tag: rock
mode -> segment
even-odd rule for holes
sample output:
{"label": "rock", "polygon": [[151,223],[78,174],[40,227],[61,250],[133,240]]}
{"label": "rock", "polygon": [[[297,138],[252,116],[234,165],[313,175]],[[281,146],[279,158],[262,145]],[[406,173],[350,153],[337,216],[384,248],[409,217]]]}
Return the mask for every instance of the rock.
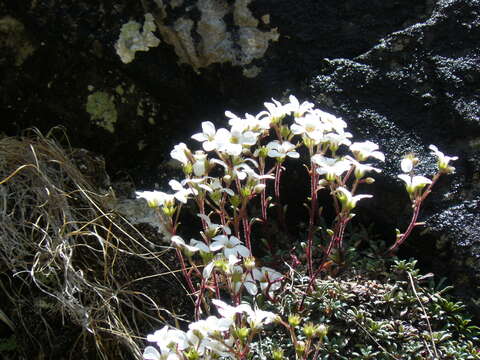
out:
{"label": "rock", "polygon": [[461,157],[454,165],[458,173],[444,178],[435,186],[433,194],[426,202],[422,218],[427,223],[424,231],[416,231],[407,242],[409,253],[421,258],[440,276],[446,276],[455,283],[457,291],[472,302],[479,316],[480,256],[480,210],[478,206],[480,199],[480,151],[478,144],[480,133],[480,101],[478,83],[480,79],[480,54],[477,41],[480,36],[480,1],[438,1],[427,19],[385,36],[369,50],[352,58],[326,59],[309,84],[309,93],[316,101],[349,121],[356,134],[366,139],[372,139],[381,145],[387,157],[382,190],[386,194],[379,194],[379,199],[390,201],[376,201],[375,220],[391,227],[397,221],[405,222],[408,218],[408,209],[402,217],[398,217],[398,205],[392,206],[388,204],[409,203],[400,182],[393,180],[400,171],[398,165],[403,153],[414,152],[424,161],[423,172],[432,175],[436,169],[427,149],[429,144],[435,144],[447,154]]}

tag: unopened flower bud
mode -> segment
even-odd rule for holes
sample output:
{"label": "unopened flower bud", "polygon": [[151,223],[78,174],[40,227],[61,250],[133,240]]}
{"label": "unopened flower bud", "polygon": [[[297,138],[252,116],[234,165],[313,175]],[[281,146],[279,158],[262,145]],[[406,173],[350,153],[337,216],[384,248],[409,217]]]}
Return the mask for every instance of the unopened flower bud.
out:
{"label": "unopened flower bud", "polygon": [[328,327],[326,325],[322,324],[321,324],[317,326],[316,327],[316,335],[321,339],[327,335],[328,333]]}
{"label": "unopened flower bud", "polygon": [[291,314],[290,316],[289,314],[288,321],[289,325],[293,327],[297,327],[300,324],[301,320],[299,315]]}
{"label": "unopened flower bud", "polygon": [[260,158],[266,158],[268,155],[268,151],[269,151],[267,147],[265,146],[263,146],[259,148],[255,151],[255,156],[259,157]]}
{"label": "unopened flower bud", "polygon": [[184,174],[188,176],[192,174],[193,170],[193,165],[191,163],[187,163],[183,166],[183,170]]}
{"label": "unopened flower bud", "polygon": [[320,188],[324,188],[324,187],[328,186],[329,182],[325,179],[320,179],[318,183],[318,185]]}
{"label": "unopened flower bud", "polygon": [[265,184],[257,184],[256,186],[255,184],[254,191],[255,193],[259,194],[265,190],[266,186]]}
{"label": "unopened flower bud", "polygon": [[249,329],[245,327],[243,327],[235,329],[235,333],[236,337],[243,341],[245,341],[249,335],[250,329]]}
{"label": "unopened flower bud", "polygon": [[249,257],[244,258],[244,265],[247,270],[253,270],[255,267],[255,258],[253,256],[249,256]]}
{"label": "unopened flower bud", "polygon": [[209,194],[211,200],[217,203],[221,200],[222,196],[222,193],[219,191],[214,191]]}
{"label": "unopened flower bud", "polygon": [[365,183],[369,184],[373,184],[375,181],[375,179],[371,177],[367,177],[366,179],[365,177]]}
{"label": "unopened flower bud", "polygon": [[235,196],[230,197],[230,203],[235,207],[239,207],[240,203],[241,205],[241,200],[239,196],[237,195],[233,195]]}
{"label": "unopened flower bud", "polygon": [[295,346],[295,350],[297,354],[298,357],[302,357],[305,352],[305,342],[301,341],[298,341]]}
{"label": "unopened flower bud", "polygon": [[240,192],[242,196],[242,197],[246,198],[250,196],[252,193],[252,189],[248,187],[245,187],[241,188]]}
{"label": "unopened flower bud", "polygon": [[303,330],[304,335],[308,338],[313,338],[316,334],[316,326],[311,322],[310,322],[305,325],[304,326],[302,330]]}
{"label": "unopened flower bud", "polygon": [[283,360],[284,358],[284,350],[280,348],[274,348],[276,349],[272,350],[272,359],[275,360]]}
{"label": "unopened flower bud", "polygon": [[227,272],[229,268],[227,259],[223,258],[216,260],[215,261],[215,268],[219,270],[221,272],[225,273]]}
{"label": "unopened flower bud", "polygon": [[280,133],[283,138],[288,138],[288,136],[289,136],[291,132],[288,126],[282,126],[280,130]]}
{"label": "unopened flower bud", "polygon": [[303,136],[302,140],[304,144],[307,148],[310,148],[314,146],[315,145],[315,141],[306,136]]}
{"label": "unopened flower bud", "polygon": [[194,348],[190,348],[189,350],[184,352],[184,354],[187,360],[196,360],[200,359],[200,354]]}
{"label": "unopened flower bud", "polygon": [[168,217],[172,218],[176,210],[176,207],[174,206],[164,206],[162,209],[163,213]]}

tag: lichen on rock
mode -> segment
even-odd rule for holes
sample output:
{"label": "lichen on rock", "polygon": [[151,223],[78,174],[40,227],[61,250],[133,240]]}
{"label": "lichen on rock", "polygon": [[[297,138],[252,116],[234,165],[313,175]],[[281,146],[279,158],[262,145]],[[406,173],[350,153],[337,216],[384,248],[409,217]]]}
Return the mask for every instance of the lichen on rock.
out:
{"label": "lichen on rock", "polygon": [[91,120],[97,125],[112,133],[114,132],[115,128],[115,124],[117,121],[117,112],[114,100],[114,96],[102,91],[98,91],[91,94],[87,97],[86,111],[90,114]]}
{"label": "lichen on rock", "polygon": [[36,49],[29,39],[24,25],[16,19],[8,15],[0,18],[0,63],[5,55],[12,55],[14,66],[21,66],[27,58],[33,54]]}
{"label": "lichen on rock", "polygon": [[[253,60],[262,58],[267,50],[271,41],[278,41],[279,35],[276,28],[266,31],[258,30],[259,20],[254,17],[248,7],[252,0],[236,0],[232,6],[227,0],[197,0],[196,9],[201,13],[198,21],[190,17],[187,9],[182,16],[176,19],[171,19],[168,13],[168,7],[174,8],[172,3],[167,3],[161,0],[155,2],[159,8],[159,12],[156,16],[157,25],[163,40],[174,47],[180,63],[190,64],[196,72],[215,63],[230,63],[235,66],[240,66],[245,69]],[[244,71],[244,76],[253,77],[257,75],[258,71]],[[232,15],[234,24],[229,24],[226,20],[227,15]]]}
{"label": "lichen on rock", "polygon": [[132,20],[122,26],[119,38],[115,45],[116,51],[123,63],[129,63],[133,61],[135,57],[135,53],[138,51],[148,51],[150,47],[155,47],[159,45],[160,41],[153,33],[156,29],[156,28],[152,14],[148,13],[145,16],[145,23],[144,21],[142,32],[140,32],[141,24]]}

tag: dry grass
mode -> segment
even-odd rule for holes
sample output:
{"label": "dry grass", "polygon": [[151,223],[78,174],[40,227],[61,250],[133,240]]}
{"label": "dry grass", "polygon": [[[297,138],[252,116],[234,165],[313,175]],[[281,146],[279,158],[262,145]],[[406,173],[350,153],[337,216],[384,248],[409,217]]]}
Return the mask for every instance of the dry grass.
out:
{"label": "dry grass", "polygon": [[[132,226],[117,214],[108,210],[112,195],[99,195],[94,187],[70,159],[70,149],[64,150],[49,136],[43,136],[37,131],[31,131],[29,137],[0,139],[0,293],[4,293],[1,303],[4,321],[14,327],[17,338],[27,337],[26,343],[30,348],[29,357],[43,352],[43,356],[60,358],[60,352],[65,358],[140,359],[143,340],[139,336],[177,317],[159,304],[161,290],[155,288],[165,273],[173,274],[162,260],[165,250],[145,238]],[[177,282],[176,287],[183,291]],[[64,342],[68,349],[62,348]],[[97,349],[91,354],[91,348]]]}

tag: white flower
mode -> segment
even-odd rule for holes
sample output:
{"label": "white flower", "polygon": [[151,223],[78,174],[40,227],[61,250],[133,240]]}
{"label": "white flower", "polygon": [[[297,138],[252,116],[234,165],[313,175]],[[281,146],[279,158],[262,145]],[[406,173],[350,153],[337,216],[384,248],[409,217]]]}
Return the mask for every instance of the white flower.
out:
{"label": "white flower", "polygon": [[247,304],[243,303],[235,307],[227,304],[224,302],[218,299],[213,299],[212,302],[217,308],[217,310],[222,317],[235,321],[236,315],[239,314],[246,312],[251,311],[251,307]]}
{"label": "white flower", "polygon": [[317,144],[320,142],[326,129],[325,124],[322,123],[318,116],[311,113],[307,113],[304,117],[295,118],[296,124],[292,124],[290,128],[293,134],[298,135],[305,135],[312,140]]}
{"label": "white flower", "polygon": [[[199,184],[199,188],[200,187],[207,191],[211,193],[214,192],[224,192],[233,197],[234,193],[231,189],[223,187],[220,180],[217,178],[213,178],[209,183],[205,184]],[[212,162],[216,163],[220,162],[223,163],[224,166],[228,166],[223,162],[221,162],[222,161],[216,159],[212,159]],[[213,160],[218,160],[216,161]]]}
{"label": "white flower", "polygon": [[359,179],[363,178],[366,173],[369,172],[374,171],[378,173],[382,172],[381,171],[380,169],[374,167],[369,164],[363,164],[359,162],[355,159],[348,155],[344,158],[347,159],[353,166],[354,164],[355,168],[354,173],[356,178]]}
{"label": "white flower", "polygon": [[385,161],[385,157],[383,153],[377,150],[379,149],[378,145],[370,141],[363,142],[356,142],[350,145],[350,149],[354,154],[358,161],[365,161],[368,157],[373,157],[381,161]]}
{"label": "white flower", "polygon": [[320,154],[316,154],[310,159],[319,166],[316,170],[319,175],[325,175],[327,180],[332,181],[338,176],[340,176],[351,168],[352,165],[351,162],[345,159],[340,159],[326,157]]}
{"label": "white flower", "polygon": [[183,203],[187,203],[187,200],[188,196],[193,195],[197,195],[198,193],[196,190],[192,189],[185,189],[181,183],[176,180],[170,180],[169,182],[169,186],[175,191],[174,197],[179,201]]}
{"label": "white flower", "polygon": [[188,328],[193,331],[197,331],[204,336],[208,336],[214,332],[219,331],[221,332],[228,331],[233,322],[231,319],[223,318],[219,318],[215,316],[210,316],[206,319],[197,321],[193,323],[189,324]]}
{"label": "white flower", "polygon": [[268,150],[268,156],[275,158],[284,158],[287,156],[293,158],[299,158],[299,154],[295,149],[295,145],[287,141],[283,141],[281,144],[278,140],[274,140],[274,141],[269,142],[266,146]]}
{"label": "white flower", "polygon": [[[156,331],[152,334],[147,335],[147,341],[151,342],[155,342],[159,348],[161,354],[160,359],[171,359],[168,357],[163,357],[169,354],[171,345],[175,344],[178,349],[181,350],[185,349],[187,346],[186,339],[187,341],[186,335],[183,331],[175,329],[169,329],[168,324],[161,329]],[[147,354],[155,354],[154,350],[150,350]]]}
{"label": "white flower", "polygon": [[259,269],[255,267],[252,271],[252,275],[253,279],[259,282],[261,290],[264,291],[268,290],[271,295],[273,291],[279,290],[281,286],[281,282],[280,280],[284,277],[280,273],[268,267],[263,267]]}
{"label": "white flower", "polygon": [[[243,162],[233,166],[233,175],[239,178],[239,180],[243,180],[247,178],[247,176],[258,180],[263,179],[274,179],[273,175],[260,175],[255,172],[246,162]],[[228,171],[229,167],[226,163],[220,160],[216,159],[212,159],[211,161],[224,167],[225,170]],[[257,167],[259,167],[255,160],[248,158],[244,160],[250,162]]]}
{"label": "white flower", "polygon": [[314,106],[314,104],[306,101],[301,104],[300,104],[298,100],[294,95],[290,95],[289,98],[290,102],[287,106],[289,110],[293,113],[294,117],[297,118],[301,117]]}
{"label": "white flower", "polygon": [[174,159],[180,162],[184,165],[186,165],[189,161],[188,157],[186,156],[191,152],[188,148],[185,143],[180,143],[176,145],[175,145],[173,150],[170,152],[170,156]]}
{"label": "white flower", "polygon": [[423,189],[423,187],[427,185],[427,184],[431,184],[433,182],[431,180],[423,176],[411,176],[407,174],[401,174],[397,176],[399,178],[403,181],[404,181],[406,185],[406,189],[410,196],[414,196],[417,192]]}
{"label": "white flower", "polygon": [[229,123],[230,127],[236,127],[245,131],[249,130],[257,134],[262,133],[270,128],[270,118],[263,116],[265,112],[260,113],[256,116],[246,113],[245,115],[245,119],[241,119],[231,112],[226,110],[225,115],[230,118]]}
{"label": "white flower", "polygon": [[430,144],[429,149],[433,151],[431,153],[437,157],[437,161],[438,167],[440,172],[448,174],[454,173],[455,169],[455,167],[449,165],[449,162],[452,161],[458,160],[458,156],[447,156],[442,153],[438,149],[435,145],[431,145]]}
{"label": "white flower", "polygon": [[272,103],[266,101],[264,104],[268,111],[263,111],[258,114],[257,117],[261,117],[265,116],[268,121],[270,127],[270,123],[277,123],[281,120],[288,114],[290,113],[290,109],[288,105],[283,105],[278,101],[272,98]]}
{"label": "white flower", "polygon": [[349,146],[352,142],[347,138],[352,137],[351,133],[341,131],[340,133],[331,132],[324,135],[321,140],[322,143],[329,143],[332,150],[332,151],[336,151],[339,147],[339,146],[343,144]]}
{"label": "white flower", "polygon": [[356,207],[357,202],[362,199],[367,198],[371,198],[374,196],[370,195],[363,195],[365,194],[357,195],[353,196],[350,191],[343,187],[338,187],[335,191],[337,197],[341,203],[344,210],[349,211]]}
{"label": "white flower", "polygon": [[409,157],[407,157],[402,159],[400,164],[401,168],[404,173],[409,173],[413,170],[414,164],[411,158]]}
{"label": "white flower", "polygon": [[277,315],[271,312],[260,310],[262,309],[256,308],[254,309],[256,310],[249,309],[249,311],[247,311],[247,320],[251,329],[261,329],[263,326],[272,322],[277,318]]}
{"label": "white flower", "polygon": [[212,223],[209,217],[205,215],[201,214],[197,214],[197,216],[201,218],[205,223],[207,226],[207,231],[212,234],[215,234],[222,230],[228,235],[232,234],[231,233],[231,230],[228,226],[224,226],[219,224]]}
{"label": "white flower", "polygon": [[347,126],[346,122],[330,113],[323,111],[319,109],[315,109],[311,111],[311,113],[320,118],[323,123],[328,131],[332,130],[340,134],[344,132],[344,130]]}
{"label": "white flower", "polygon": [[255,143],[256,139],[253,132],[249,132],[245,140],[240,128],[235,126],[232,131],[222,128],[217,131],[216,142],[216,147],[219,151],[224,152],[228,154],[233,156],[237,156],[241,154],[243,147],[243,139],[246,142],[251,142]]}
{"label": "white flower", "polygon": [[231,255],[246,257],[250,256],[250,250],[242,244],[242,243],[238,238],[233,235],[229,237],[225,235],[218,235],[213,238],[214,241],[210,244],[210,251],[217,251],[223,248],[224,257],[228,257]]}
{"label": "white flower", "polygon": [[202,272],[202,276],[204,280],[208,280],[210,277],[213,270],[215,266],[215,260],[212,260],[205,266]]}
{"label": "white flower", "polygon": [[200,251],[204,252],[205,253],[209,253],[210,251],[209,247],[204,243],[200,241],[193,239],[190,240],[190,245],[186,244],[184,240],[180,236],[176,235],[175,235],[171,237],[172,244],[173,243],[178,246],[185,249],[190,253],[194,253]]}
{"label": "white flower", "polygon": [[208,165],[207,154],[200,150],[195,152],[193,156],[195,161],[194,162],[192,168],[193,166],[193,171],[194,175],[198,177],[202,177],[206,176],[207,170],[207,163]]}
{"label": "white flower", "polygon": [[143,358],[146,360],[181,360],[181,358],[175,353],[169,350],[165,350],[161,353],[155,348],[151,346],[147,346],[144,350],[143,354]]}
{"label": "white flower", "polygon": [[209,121],[206,121],[201,124],[203,132],[192,135],[192,138],[198,141],[203,143],[202,146],[206,152],[211,151],[217,148],[217,144],[216,140],[217,136],[217,132],[213,123]]}
{"label": "white flower", "polygon": [[215,339],[209,338],[204,339],[205,346],[218,356],[212,356],[207,359],[217,359],[219,355],[220,359],[236,359],[236,356],[229,351],[229,347],[231,348],[235,340],[230,336],[230,337],[221,341]]}
{"label": "white flower", "polygon": [[160,206],[164,206],[166,202],[167,203],[172,204],[174,203],[174,196],[160,191],[136,191],[137,198],[144,198],[147,202],[149,207],[155,208]]}

